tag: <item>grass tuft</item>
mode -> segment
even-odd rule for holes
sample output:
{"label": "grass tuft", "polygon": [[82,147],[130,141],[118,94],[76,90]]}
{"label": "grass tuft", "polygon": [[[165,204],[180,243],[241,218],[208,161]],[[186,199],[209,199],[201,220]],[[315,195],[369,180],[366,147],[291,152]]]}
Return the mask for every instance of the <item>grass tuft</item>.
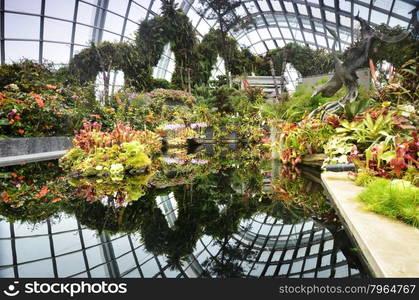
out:
{"label": "grass tuft", "polygon": [[380,178],[378,178],[367,184],[366,188],[359,196],[360,200],[367,204],[367,208],[370,210],[388,217],[400,220],[415,227],[419,228],[419,188],[418,188],[409,182],[404,180],[391,180]]}

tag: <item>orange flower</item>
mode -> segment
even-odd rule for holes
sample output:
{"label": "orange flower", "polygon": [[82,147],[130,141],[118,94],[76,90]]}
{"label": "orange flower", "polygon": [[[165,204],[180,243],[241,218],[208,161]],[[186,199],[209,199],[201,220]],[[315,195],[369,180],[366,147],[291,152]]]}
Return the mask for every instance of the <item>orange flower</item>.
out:
{"label": "orange flower", "polygon": [[5,96],[5,94],[4,93],[0,93],[0,100],[2,100]]}
{"label": "orange flower", "polygon": [[20,130],[19,128],[18,133],[22,135],[25,133],[25,130],[21,129]]}
{"label": "orange flower", "polygon": [[45,125],[45,128],[48,130],[52,128],[54,126],[50,125]]}
{"label": "orange flower", "polygon": [[35,93],[31,93],[29,94],[33,97],[31,98],[34,98],[39,107],[44,107],[45,105],[44,101],[43,100],[40,95],[39,95]]}
{"label": "orange flower", "polygon": [[58,87],[53,85],[47,84],[46,84],[46,88],[51,89],[55,89]]}
{"label": "orange flower", "polygon": [[60,198],[56,198],[52,200],[53,203],[63,200]]}
{"label": "orange flower", "polygon": [[15,120],[20,120],[21,118],[20,114],[19,116],[18,114],[15,118]]}
{"label": "orange flower", "polygon": [[43,186],[41,189],[41,190],[37,196],[35,197],[38,199],[42,198],[43,197],[47,194],[48,190],[48,186]]}
{"label": "orange flower", "polygon": [[57,115],[62,115],[62,112],[58,111],[54,113]]}
{"label": "orange flower", "polygon": [[90,117],[98,119],[102,118],[101,117],[101,116],[97,114],[91,114]]}
{"label": "orange flower", "polygon": [[12,177],[16,178],[17,176],[17,174],[15,173],[10,174],[12,175]]}
{"label": "orange flower", "polygon": [[4,202],[6,203],[11,201],[12,200],[7,193],[2,193],[2,198],[3,202]]}
{"label": "orange flower", "polygon": [[21,181],[22,179],[23,181],[24,176],[19,176],[17,179]]}
{"label": "orange flower", "polygon": [[10,119],[12,120],[9,120],[9,124],[11,125],[14,124],[15,120],[14,119]]}

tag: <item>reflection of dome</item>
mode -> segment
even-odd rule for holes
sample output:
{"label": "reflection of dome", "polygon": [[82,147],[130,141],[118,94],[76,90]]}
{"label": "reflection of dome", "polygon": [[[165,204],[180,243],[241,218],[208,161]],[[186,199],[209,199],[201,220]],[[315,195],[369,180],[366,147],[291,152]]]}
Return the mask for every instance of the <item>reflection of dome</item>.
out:
{"label": "reflection of dome", "polygon": [[[138,234],[118,234],[111,236],[105,233],[99,234],[83,226],[73,217],[63,216],[59,221],[47,221],[34,227],[23,224],[0,223],[0,233],[3,241],[0,247],[1,253],[9,253],[11,248],[16,254],[16,261],[12,260],[13,255],[2,255],[0,262],[0,277],[53,277],[55,273],[60,277],[72,276],[83,277],[154,277],[198,277],[204,271],[203,263],[212,257],[221,256],[219,243],[214,244],[214,240],[206,235],[199,239],[192,254],[183,262],[182,271],[169,269],[165,256],[156,256],[146,251]],[[241,222],[241,230],[227,240],[231,250],[250,247],[253,253],[252,260],[243,262],[242,267],[246,272],[243,276],[267,276],[328,277],[334,267],[336,277],[357,276],[360,271],[350,268],[342,252],[333,249],[333,237],[329,231],[316,225],[312,221],[291,225],[285,225],[273,218],[265,215],[257,215],[250,220]],[[169,195],[158,198],[157,203],[165,216],[169,227],[175,222],[177,209],[174,197]],[[232,250],[230,263],[234,261],[234,252]],[[336,261],[332,260],[336,255]],[[14,246],[10,247],[11,242]]]}

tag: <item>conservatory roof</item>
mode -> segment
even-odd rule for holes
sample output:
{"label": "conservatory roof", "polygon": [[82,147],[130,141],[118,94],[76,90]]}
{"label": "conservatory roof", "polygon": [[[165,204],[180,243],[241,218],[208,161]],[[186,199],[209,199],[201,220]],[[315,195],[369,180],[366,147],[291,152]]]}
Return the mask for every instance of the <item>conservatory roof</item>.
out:
{"label": "conservatory roof", "polygon": [[[160,13],[161,0],[0,0],[1,29],[0,34],[0,62],[5,63],[18,60],[23,57],[43,61],[50,61],[60,64],[65,64],[79,51],[88,45],[90,41],[128,41],[133,39],[133,34],[142,20],[150,18]],[[298,42],[316,48],[330,49],[332,42],[325,30],[325,26],[335,27],[340,37],[339,49],[343,51],[356,37],[356,29],[358,25],[354,18],[358,12],[360,16],[373,24],[385,23],[391,26],[400,25],[408,28],[412,15],[410,13],[415,7],[417,0],[363,0],[349,1],[327,0],[265,0],[261,1],[251,0],[244,0],[236,12],[237,16],[245,17],[252,16],[256,24],[250,29],[231,33],[241,44],[256,53],[262,53],[290,42]],[[214,21],[203,18],[198,14],[201,5],[199,0],[176,0],[177,5],[189,16],[200,37],[216,25]],[[174,67],[170,51],[166,51],[166,59],[161,60],[157,72],[164,73]]]}

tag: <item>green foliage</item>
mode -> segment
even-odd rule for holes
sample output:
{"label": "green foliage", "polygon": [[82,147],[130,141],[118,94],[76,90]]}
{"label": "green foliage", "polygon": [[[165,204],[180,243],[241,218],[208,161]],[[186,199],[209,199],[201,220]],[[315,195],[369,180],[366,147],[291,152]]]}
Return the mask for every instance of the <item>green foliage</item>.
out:
{"label": "green foliage", "polygon": [[350,122],[346,120],[342,120],[340,124],[341,127],[337,128],[335,132],[345,134],[355,140],[360,144],[371,143],[378,141],[391,135],[393,131],[392,115],[388,114],[384,115],[384,114],[379,115],[376,119],[372,119],[371,114],[367,114],[364,120]]}
{"label": "green foliage", "polygon": [[413,103],[419,99],[419,76],[418,72],[419,60],[419,56],[411,59],[404,63],[401,68],[400,68],[395,71],[395,75],[375,97],[377,100],[384,101],[388,101],[391,103],[404,104],[409,104]]}
{"label": "green foliage", "polygon": [[[394,65],[394,67],[399,68],[407,61],[416,57],[419,55],[419,40],[412,31],[406,33],[406,38],[396,43],[391,43],[377,39],[372,46],[371,57],[375,62],[384,60]],[[375,27],[375,29],[379,34],[383,34],[392,37],[403,35],[407,30],[398,25],[394,27],[389,27],[384,24]]]}
{"label": "green foliage", "polygon": [[[96,104],[93,87],[78,87],[74,85],[67,87],[63,84],[63,78],[56,76],[54,72],[45,66],[28,61],[24,61],[10,65],[4,65],[0,66],[0,82],[9,84],[2,86],[2,91],[0,94],[0,136],[14,137],[33,136],[71,135],[74,129],[79,128],[84,119],[91,119],[93,115],[97,115],[101,114],[101,108]],[[14,83],[9,83],[11,79]]]}
{"label": "green foliage", "polygon": [[[268,118],[272,118],[278,120],[284,120],[292,122],[297,122],[303,119],[305,115],[306,115],[321,105],[329,101],[339,100],[344,94],[344,89],[342,89],[331,98],[326,98],[319,95],[312,97],[313,92],[316,87],[327,81],[327,77],[318,81],[314,85],[302,84],[298,85],[295,92],[291,95],[287,101],[278,103],[262,103],[260,108],[263,116]],[[362,89],[360,95],[361,100],[366,97],[365,93]]]}
{"label": "green foliage", "polygon": [[283,47],[271,50],[264,56],[258,58],[257,63],[256,74],[262,76],[270,76],[271,74],[269,63],[269,59],[272,58],[274,64],[275,70],[281,70],[284,57],[284,52],[287,52],[286,61],[292,64],[295,69],[304,77],[309,76],[329,73],[334,70],[334,60],[332,54],[323,49],[319,50],[314,50],[307,46],[303,46],[297,43],[289,43]]}
{"label": "green foliage", "polygon": [[366,188],[359,196],[360,200],[366,203],[368,209],[391,218],[398,219],[419,228],[419,188],[416,187],[409,182],[401,180],[376,179],[367,184]]}
{"label": "green foliage", "polygon": [[355,117],[355,116],[360,114],[364,112],[372,103],[372,99],[369,99],[360,97],[360,99],[353,102],[352,103],[348,102],[345,104],[344,111],[345,118],[350,121],[352,121]]}
{"label": "green foliage", "polygon": [[278,133],[282,135],[283,139],[280,140],[276,146],[276,150],[279,152],[281,160],[285,164],[290,163],[294,165],[301,163],[302,157],[303,156],[308,154],[323,153],[323,147],[334,133],[333,127],[316,119],[306,119],[297,124],[291,123],[286,123],[281,126],[282,127]]}

